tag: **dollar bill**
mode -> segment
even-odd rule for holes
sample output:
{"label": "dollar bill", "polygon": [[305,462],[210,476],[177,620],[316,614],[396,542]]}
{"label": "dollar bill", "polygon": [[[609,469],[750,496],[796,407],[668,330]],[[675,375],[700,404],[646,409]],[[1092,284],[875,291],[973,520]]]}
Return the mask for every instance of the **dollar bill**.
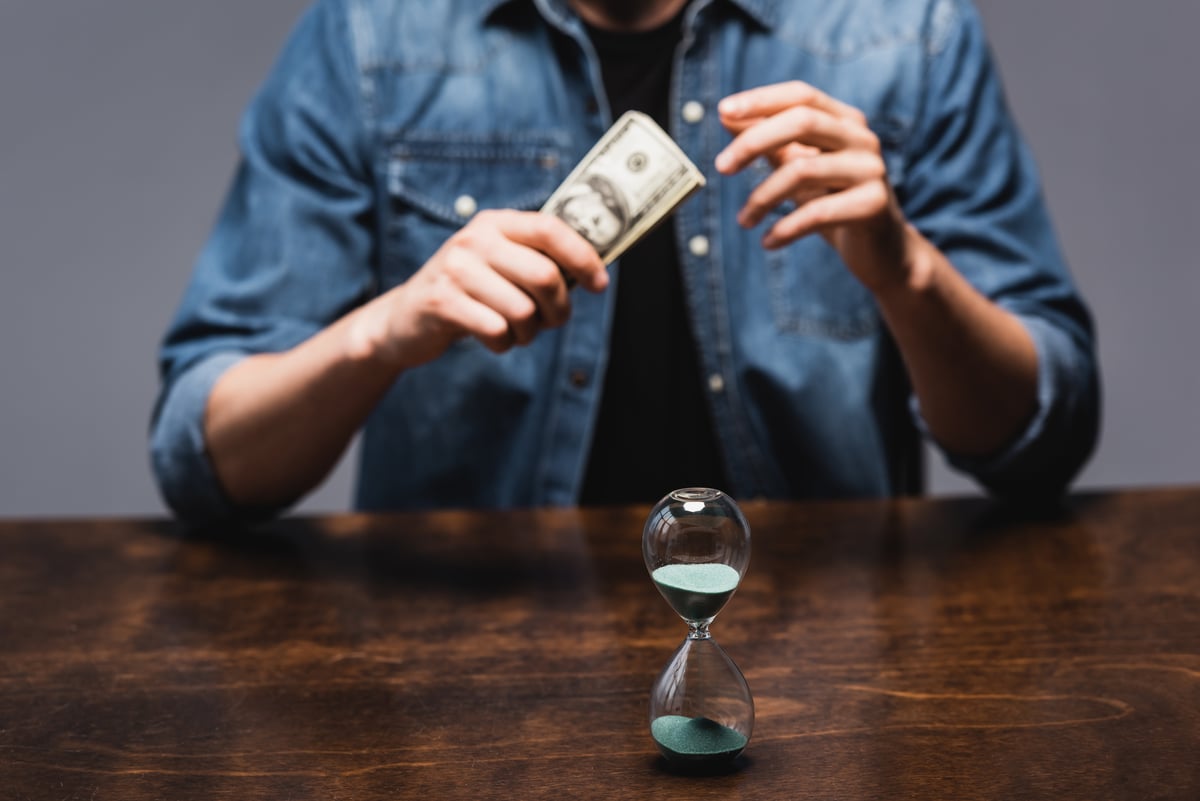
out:
{"label": "dollar bill", "polygon": [[690,195],[705,184],[704,176],[662,128],[646,115],[635,110],[623,114],[587,154],[546,202],[541,211],[559,217],[591,242],[607,265],[614,260],[661,222]]}

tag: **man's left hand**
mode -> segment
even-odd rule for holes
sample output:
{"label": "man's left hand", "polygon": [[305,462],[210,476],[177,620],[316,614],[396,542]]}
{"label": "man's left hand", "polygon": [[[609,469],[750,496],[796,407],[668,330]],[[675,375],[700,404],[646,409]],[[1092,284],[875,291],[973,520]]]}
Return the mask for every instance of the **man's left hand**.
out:
{"label": "man's left hand", "polygon": [[737,220],[745,228],[756,226],[774,209],[790,199],[797,208],[776,221],[762,238],[765,248],[780,248],[812,233],[821,233],[840,254],[851,272],[875,293],[909,281],[914,247],[923,240],[907,223],[890,186],[879,140],[862,112],[802,82],[795,81],[759,87],[726,97],[717,105],[722,123],[735,138],[716,158],[715,167],[724,175],[734,175],[761,157],[770,163],[774,171],[752,191]]}

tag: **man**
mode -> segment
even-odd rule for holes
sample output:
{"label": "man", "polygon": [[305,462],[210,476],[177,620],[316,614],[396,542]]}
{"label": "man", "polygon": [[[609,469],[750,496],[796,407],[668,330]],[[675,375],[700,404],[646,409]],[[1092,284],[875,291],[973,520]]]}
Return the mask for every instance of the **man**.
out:
{"label": "man", "polygon": [[[652,501],[677,485],[715,483],[739,497],[881,495],[919,489],[917,427],[924,427],[953,463],[996,492],[1021,495],[1060,492],[1090,453],[1097,429],[1098,385],[1090,320],[1057,251],[1030,157],[1009,119],[976,14],[967,0],[859,0],[807,4],[738,0],[463,0],[428,5],[402,0],[325,0],[308,13],[243,122],[241,169],[162,352],[164,383],[151,436],[154,462],[166,499],[190,518],[271,514],[318,484],[365,421],[358,501],[360,507],[493,506]],[[566,224],[536,210],[617,114],[637,106],[658,118],[708,178],[708,185],[608,273],[590,244]]]}

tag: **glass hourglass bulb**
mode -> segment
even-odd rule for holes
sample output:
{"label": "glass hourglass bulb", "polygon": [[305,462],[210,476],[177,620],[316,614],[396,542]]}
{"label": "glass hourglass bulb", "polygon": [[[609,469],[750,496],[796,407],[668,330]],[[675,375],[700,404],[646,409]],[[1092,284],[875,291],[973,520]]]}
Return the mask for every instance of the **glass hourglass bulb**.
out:
{"label": "glass hourglass bulb", "polygon": [[733,594],[748,565],[750,553],[750,529],[736,502],[717,489],[687,488],[668,493],[652,510],[643,532],[643,559],[658,590],[689,627],[687,636],[653,685],[650,707],[651,734],[664,757],[673,762],[706,766],[731,760],[741,752],[751,736],[754,717],[753,700],[742,673],[711,636],[708,627]]}

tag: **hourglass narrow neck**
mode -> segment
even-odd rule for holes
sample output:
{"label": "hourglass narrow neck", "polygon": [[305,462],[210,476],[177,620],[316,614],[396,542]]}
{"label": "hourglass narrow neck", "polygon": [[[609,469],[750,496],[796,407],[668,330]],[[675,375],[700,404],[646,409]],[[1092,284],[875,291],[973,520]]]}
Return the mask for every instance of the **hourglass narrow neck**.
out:
{"label": "hourglass narrow neck", "polygon": [[708,628],[711,621],[694,622],[690,621],[688,623],[689,626],[688,639],[699,640],[712,638]]}

